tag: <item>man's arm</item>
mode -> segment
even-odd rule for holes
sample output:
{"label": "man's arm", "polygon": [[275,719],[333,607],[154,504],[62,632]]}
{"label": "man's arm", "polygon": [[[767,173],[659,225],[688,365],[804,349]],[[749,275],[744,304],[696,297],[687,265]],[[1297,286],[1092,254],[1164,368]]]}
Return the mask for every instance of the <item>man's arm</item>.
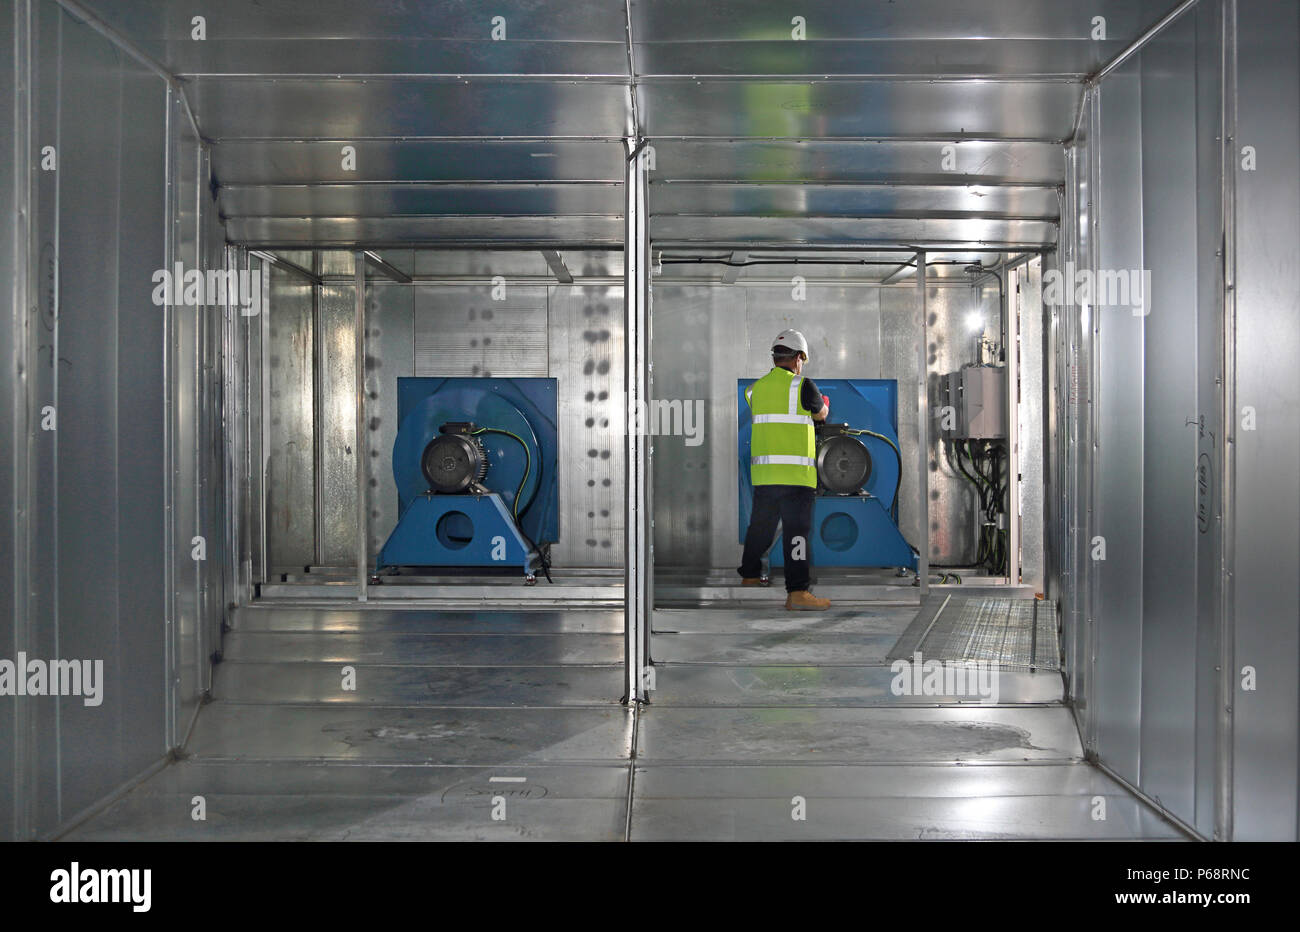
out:
{"label": "man's arm", "polygon": [[825,421],[829,410],[823,401],[820,391],[811,379],[804,378],[801,387],[801,404],[810,411],[814,421]]}

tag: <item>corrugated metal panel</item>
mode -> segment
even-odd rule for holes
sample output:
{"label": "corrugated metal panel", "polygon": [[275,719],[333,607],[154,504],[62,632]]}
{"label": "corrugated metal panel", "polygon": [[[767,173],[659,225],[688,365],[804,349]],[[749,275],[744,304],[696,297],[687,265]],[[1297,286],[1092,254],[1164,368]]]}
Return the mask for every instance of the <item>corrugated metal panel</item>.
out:
{"label": "corrugated metal panel", "polygon": [[1197,287],[1201,269],[1214,269],[1213,257],[1197,254],[1197,197],[1213,199],[1216,191],[1197,191],[1196,61],[1188,52],[1195,44],[1196,20],[1191,15],[1174,24],[1141,52],[1141,126],[1143,267],[1151,269],[1151,293],[1143,328],[1144,347],[1142,600],[1141,787],[1186,821],[1195,822],[1194,788],[1197,651],[1197,580],[1203,569],[1197,562],[1198,516],[1195,505],[1199,440],[1194,401],[1198,394]]}
{"label": "corrugated metal panel", "polygon": [[1046,592],[1045,520],[1045,496],[1048,434],[1044,425],[1051,403],[1045,389],[1048,362],[1045,308],[1042,303],[1042,257],[1033,260],[1016,270],[1017,296],[1020,318],[1020,337],[1019,456],[1021,479],[1020,492],[1022,581],[1039,592]]}
{"label": "corrugated metal panel", "polygon": [[272,268],[270,275],[267,390],[267,411],[270,445],[267,451],[267,487],[266,492],[268,567],[302,568],[315,562],[315,464],[314,449],[312,287],[282,270]]}
{"label": "corrugated metal panel", "polygon": [[496,286],[449,288],[445,286],[417,286],[414,328],[415,348],[415,375],[420,376],[545,376],[548,372],[548,310],[546,288],[537,286],[512,286],[503,282],[504,300],[494,300],[491,293]]}
{"label": "corrugated metal panel", "polygon": [[316,321],[320,328],[315,362],[320,374],[313,382],[321,396],[314,409],[319,419],[314,433],[319,455],[317,533],[319,537],[319,553],[308,562],[330,566],[354,566],[357,558],[356,461],[355,286],[331,283],[318,288]]}
{"label": "corrugated metal panel", "polygon": [[[1099,302],[1095,307],[1100,375],[1093,416],[1097,427],[1095,533],[1105,539],[1105,560],[1094,562],[1097,683],[1094,696],[1098,746],[1104,760],[1130,782],[1139,783],[1142,646],[1144,420],[1145,372],[1143,322],[1126,307],[1111,307]],[[1097,196],[1099,253],[1096,269],[1144,269],[1141,149],[1133,143],[1141,134],[1141,94],[1139,62],[1132,61],[1109,78],[1101,90],[1101,173]]]}
{"label": "corrugated metal panel", "polygon": [[[0,280],[13,285],[0,307],[0,359],[13,360],[23,337],[22,317],[14,309],[28,306],[24,271],[28,244],[15,240],[21,228],[17,222],[0,224]],[[20,411],[27,405],[26,393],[16,377],[16,367],[6,364],[0,372],[0,437],[4,437],[5,454],[0,456],[0,511],[8,515],[20,515],[19,499],[27,497],[15,480],[26,472],[9,451],[18,449]],[[0,644],[16,646],[26,610],[16,592],[27,587],[27,581],[22,579],[23,553],[17,548],[16,521],[0,521],[0,552],[8,556],[0,562]],[[11,764],[0,771],[0,840],[15,840],[19,819],[16,774],[27,767],[27,760],[17,741],[18,729],[25,728],[25,716],[6,714],[0,717],[0,744]],[[15,25],[18,9],[15,5],[0,16],[0,99],[7,102],[21,100],[16,94]],[[26,191],[15,184],[17,171],[0,172],[0,216],[18,217],[16,206],[26,199]],[[24,128],[18,124],[16,106],[0,106],[0,138],[16,141]]]}
{"label": "corrugated metal panel", "polygon": [[1257,670],[1257,690],[1236,689],[1233,698],[1235,839],[1295,840],[1297,836],[1297,746],[1300,682],[1300,580],[1294,570],[1300,563],[1300,507],[1295,466],[1300,459],[1300,322],[1300,148],[1300,69],[1294,51],[1300,43],[1300,16],[1294,3],[1238,2],[1238,145],[1254,145],[1258,157],[1257,170],[1237,172],[1237,313],[1236,397],[1239,416],[1254,408],[1257,429],[1247,431],[1240,420],[1235,430],[1236,510],[1229,515],[1234,540],[1235,681],[1247,665]]}
{"label": "corrugated metal panel", "polygon": [[551,339],[549,353],[550,373],[559,385],[559,462],[560,541],[551,549],[556,565],[587,567],[621,567],[624,562],[624,505],[626,499],[624,473],[624,342],[623,287],[615,285],[578,285],[549,287]]}
{"label": "corrugated metal panel", "polygon": [[[416,306],[418,289],[412,286],[371,279],[367,285],[367,385],[366,412],[369,443],[367,452],[370,519],[370,550],[372,557],[380,550],[399,517],[392,465],[392,453],[399,425],[397,414],[397,378],[416,375],[414,360]],[[403,257],[385,256],[405,270],[413,266],[408,253]],[[348,503],[355,502],[355,493],[341,488],[338,495]],[[355,562],[355,545],[353,541],[353,552],[345,562],[349,564]],[[354,511],[349,530],[355,526]],[[355,488],[355,472],[350,479]]]}
{"label": "corrugated metal panel", "polygon": [[1206,494],[1203,498],[1205,521],[1198,520],[1196,553],[1197,573],[1196,675],[1194,824],[1205,837],[1214,837],[1216,798],[1216,738],[1221,714],[1218,659],[1221,636],[1223,526],[1218,516],[1224,500],[1218,486],[1224,474],[1222,354],[1224,291],[1223,261],[1221,256],[1224,212],[1221,181],[1224,41],[1221,4],[1200,4],[1196,10],[1197,202],[1198,272],[1197,281],[1197,406],[1206,428],[1198,433],[1198,491],[1202,470],[1208,472]]}

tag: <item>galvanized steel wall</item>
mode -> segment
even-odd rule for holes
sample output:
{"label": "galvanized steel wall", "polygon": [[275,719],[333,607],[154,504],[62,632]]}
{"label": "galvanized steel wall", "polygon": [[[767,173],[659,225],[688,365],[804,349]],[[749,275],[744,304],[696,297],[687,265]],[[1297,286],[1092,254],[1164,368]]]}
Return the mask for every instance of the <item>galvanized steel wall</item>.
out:
{"label": "galvanized steel wall", "polygon": [[1061,253],[1052,265],[1090,270],[1098,276],[1126,269],[1149,270],[1151,288],[1141,312],[1102,297],[1052,311],[1056,418],[1066,431],[1052,452],[1051,473],[1061,478],[1051,505],[1065,534],[1055,537],[1070,688],[1086,749],[1103,764],[1205,837],[1292,840],[1296,837],[1297,696],[1300,536],[1300,492],[1293,476],[1300,449],[1296,360],[1300,355],[1298,240],[1300,236],[1300,75],[1293,57],[1300,31],[1295,4],[1205,2],[1177,20],[1091,91],[1069,157]]}
{"label": "galvanized steel wall", "polygon": [[[597,568],[623,565],[622,285],[614,282],[623,265],[620,254],[565,251],[575,283],[556,285],[540,252],[384,250],[384,257],[416,278],[406,285],[371,275],[366,282],[367,378],[365,458],[370,560],[377,554],[398,519],[391,455],[397,431],[396,380],[404,376],[550,376],[558,379],[560,539],[551,550],[555,566]],[[296,572],[307,566],[354,566],[357,491],[354,452],[354,286],[351,255],[326,251],[315,258],[323,283],[316,287],[285,272],[272,271],[268,354],[266,513],[270,572]],[[312,254],[280,252],[280,256],[310,269]],[[496,276],[504,283],[504,301],[493,297]]]}
{"label": "galvanized steel wall", "polygon": [[[156,274],[174,259],[193,269],[220,260],[225,244],[207,190],[203,147],[180,131],[180,107],[163,78],[54,3],[23,1],[5,14],[7,100],[15,102],[13,173],[5,185],[10,207],[27,202],[29,213],[14,212],[5,254],[15,302],[6,327],[7,430],[15,457],[6,457],[6,492],[12,494],[4,590],[22,594],[6,606],[5,656],[102,662],[101,703],[88,706],[81,696],[10,696],[2,731],[6,771],[4,832],[22,838],[48,834],[161,760],[180,740],[205,685],[214,619],[222,603],[220,482],[215,348],[221,309],[167,308],[155,301]],[[195,535],[210,535],[210,562],[191,559]]]}

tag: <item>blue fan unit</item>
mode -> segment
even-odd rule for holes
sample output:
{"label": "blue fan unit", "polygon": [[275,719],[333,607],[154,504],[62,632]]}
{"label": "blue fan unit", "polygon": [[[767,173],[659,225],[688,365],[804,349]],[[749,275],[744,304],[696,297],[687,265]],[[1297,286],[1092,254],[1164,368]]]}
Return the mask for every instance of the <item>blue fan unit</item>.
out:
{"label": "blue fan unit", "polygon": [[[398,432],[393,451],[393,471],[398,494],[400,519],[377,557],[377,569],[396,567],[520,568],[530,583],[541,558],[539,548],[558,540],[557,427],[557,381],[547,378],[446,378],[406,377],[398,379]],[[466,481],[468,488],[452,493],[437,490],[449,475]]]}
{"label": "blue fan unit", "polygon": [[[819,388],[830,400],[829,421],[846,425],[850,431],[868,430],[887,439],[866,434],[847,434],[865,447],[869,466],[864,482],[848,491],[834,491],[825,485],[826,471],[819,465],[819,485],[814,506],[813,539],[810,543],[812,561],[815,566],[917,568],[919,556],[900,533],[894,511],[900,477],[897,428],[897,384],[895,380],[864,379],[830,379],[816,381]],[[750,520],[753,488],[750,479],[751,414],[743,392],[756,380],[746,379],[738,381],[737,398],[738,403],[739,529],[742,544]],[[783,566],[783,545],[779,534],[770,553],[770,566]],[[818,453],[822,452],[824,437],[818,434]]]}

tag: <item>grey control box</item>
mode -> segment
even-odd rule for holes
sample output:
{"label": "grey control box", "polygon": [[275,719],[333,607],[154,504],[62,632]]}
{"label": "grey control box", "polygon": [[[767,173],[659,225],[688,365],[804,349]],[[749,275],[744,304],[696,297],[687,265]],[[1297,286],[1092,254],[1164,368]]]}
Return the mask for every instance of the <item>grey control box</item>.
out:
{"label": "grey control box", "polygon": [[943,377],[943,396],[939,420],[945,436],[960,439],[1004,439],[1007,435],[1007,386],[1005,366],[983,366],[969,365]]}

